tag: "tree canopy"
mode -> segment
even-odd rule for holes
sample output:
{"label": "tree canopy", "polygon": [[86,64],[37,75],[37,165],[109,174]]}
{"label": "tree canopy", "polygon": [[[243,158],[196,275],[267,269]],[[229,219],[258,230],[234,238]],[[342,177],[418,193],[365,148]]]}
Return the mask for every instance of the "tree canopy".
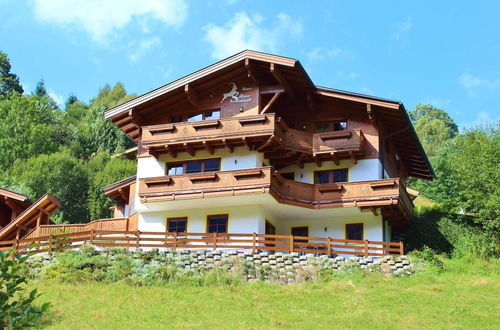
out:
{"label": "tree canopy", "polygon": [[87,222],[93,219],[111,216],[109,200],[100,191],[101,187],[129,176],[135,173],[135,162],[124,158],[111,158],[110,155],[124,150],[134,145],[132,140],[101,115],[104,110],[134,97],[127,93],[123,85],[118,83],[112,88],[106,84],[89,104],[81,101],[74,95],[68,98],[63,111],[47,93],[44,80],[40,80],[33,92],[28,95],[24,94],[16,75],[10,72],[10,64],[7,55],[0,52],[0,150],[0,186],[24,193],[34,201],[47,192],[57,197],[62,203],[62,208],[51,218],[57,222],[74,223]]}

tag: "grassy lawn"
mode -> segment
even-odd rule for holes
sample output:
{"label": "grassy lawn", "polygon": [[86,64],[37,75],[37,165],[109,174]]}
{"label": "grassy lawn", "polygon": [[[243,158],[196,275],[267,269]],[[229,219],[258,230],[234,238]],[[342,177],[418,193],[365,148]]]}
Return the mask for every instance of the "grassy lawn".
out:
{"label": "grassy lawn", "polygon": [[447,270],[441,273],[422,273],[409,278],[386,278],[376,275],[365,276],[357,275],[347,278],[340,278],[322,283],[308,283],[283,286],[260,283],[247,283],[235,286],[198,287],[191,286],[133,287],[124,284],[108,284],[92,282],[76,284],[65,284],[48,281],[33,283],[43,294],[39,301],[50,301],[53,305],[47,317],[47,326],[51,328],[69,329],[94,328],[292,328],[489,328],[500,328],[500,279],[497,262],[488,265],[479,263],[477,268],[460,262],[448,261]]}

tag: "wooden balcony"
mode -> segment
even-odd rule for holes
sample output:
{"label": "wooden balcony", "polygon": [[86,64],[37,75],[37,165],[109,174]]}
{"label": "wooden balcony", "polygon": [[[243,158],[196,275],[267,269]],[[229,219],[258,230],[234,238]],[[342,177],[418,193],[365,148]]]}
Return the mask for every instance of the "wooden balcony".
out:
{"label": "wooden balcony", "polygon": [[174,200],[229,196],[251,194],[269,193],[280,203],[315,209],[343,207],[358,207],[362,209],[368,209],[377,214],[377,208],[382,208],[384,215],[408,219],[413,207],[405,187],[398,178],[379,180],[341,183],[335,184],[309,184],[285,179],[277,172],[272,173],[270,167],[254,169],[168,176],[140,179],[139,184],[139,195],[143,203]]}
{"label": "wooden balcony", "polygon": [[275,126],[275,118],[274,114],[266,114],[264,115],[226,118],[222,119],[201,121],[188,123],[188,122],[177,123],[147,126],[142,127],[142,137],[141,141],[142,147],[151,153],[160,152],[169,152],[174,158],[177,152],[186,151],[192,154],[199,150],[206,150],[213,154],[214,148],[226,148],[231,151],[236,146],[240,146],[245,145],[250,148],[253,146],[261,144],[273,134]]}
{"label": "wooden balcony", "polygon": [[351,130],[334,132],[314,133],[289,128],[285,122],[273,114],[263,114],[254,116],[236,117],[187,123],[188,122],[146,126],[142,127],[142,134],[141,145],[143,150],[155,156],[160,153],[167,153],[175,158],[178,152],[187,152],[193,156],[200,150],[205,150],[212,154],[216,148],[225,148],[231,152],[238,146],[245,146],[249,149],[264,153],[266,158],[270,159],[273,164],[281,161],[290,162],[289,158],[298,158],[303,162],[334,160],[338,163],[338,159],[347,158],[355,159],[363,155],[364,136],[361,130]]}
{"label": "wooden balcony", "polygon": [[227,196],[268,192],[271,180],[271,167],[240,170],[178,175],[139,179],[139,196],[142,202],[147,202],[171,200]]}
{"label": "wooden balcony", "polygon": [[350,182],[331,184],[309,184],[285,179],[278,173],[274,173],[271,188],[271,193],[279,202],[292,205],[316,209],[323,208],[346,207],[354,207],[367,208],[376,212],[374,208],[383,207],[389,211],[392,210],[408,219],[411,213],[413,205],[404,185],[399,178],[395,178],[380,180]]}

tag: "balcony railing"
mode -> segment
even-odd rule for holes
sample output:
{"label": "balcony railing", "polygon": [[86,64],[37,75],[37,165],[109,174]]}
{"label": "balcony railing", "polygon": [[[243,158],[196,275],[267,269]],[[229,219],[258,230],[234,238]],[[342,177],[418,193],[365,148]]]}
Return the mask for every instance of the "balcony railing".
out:
{"label": "balcony railing", "polygon": [[275,114],[260,115],[240,117],[235,117],[187,123],[188,122],[143,126],[141,143],[142,147],[152,153],[169,153],[174,156],[179,152],[185,151],[193,154],[199,150],[206,150],[212,152],[214,148],[226,148],[231,150],[236,146],[243,146],[265,152],[269,150],[284,150],[295,151],[306,156],[315,156],[325,154],[334,154],[341,157],[363,155],[364,136],[361,130],[350,130],[334,132],[313,133],[290,128],[282,119],[276,118]]}
{"label": "balcony railing", "polygon": [[408,195],[405,187],[398,178],[380,180],[349,182],[330,184],[309,184],[291,180],[286,180],[278,173],[274,173],[271,192],[277,200],[283,203],[312,208],[351,207],[371,207],[401,204],[408,216],[412,207],[411,200]]}
{"label": "balcony railing", "polygon": [[148,202],[162,200],[168,200],[198,198],[255,193],[268,192],[271,180],[271,166],[261,168],[238,170],[178,175],[139,179],[139,196],[143,202]]}
{"label": "balcony railing", "polygon": [[142,127],[142,137],[141,142],[143,147],[148,147],[152,148],[186,143],[213,142],[218,142],[224,139],[236,139],[256,137],[264,137],[272,135],[275,127],[275,118],[274,114],[225,118],[221,119],[192,122],[185,122],[157,125],[146,126]]}
{"label": "balcony railing", "polygon": [[130,249],[148,248],[169,249],[176,251],[178,249],[214,249],[247,249],[254,253],[258,251],[283,252],[295,252],[321,254],[331,256],[339,255],[372,256],[399,255],[404,254],[404,247],[402,242],[393,242],[358,240],[349,240],[326,237],[313,237],[263,234],[251,233],[185,233],[97,230],[91,230],[82,232],[33,237],[19,240],[0,241],[0,251],[5,251],[13,249],[22,254],[50,253],[63,250],[80,248],[84,243],[104,248],[115,247]]}
{"label": "balcony railing", "polygon": [[246,194],[270,193],[281,203],[311,208],[356,207],[373,207],[390,206],[399,204],[406,218],[410,213],[413,206],[404,186],[398,178],[379,180],[337,183],[333,184],[311,184],[285,179],[277,172],[272,173],[270,167],[263,168],[168,176],[139,179],[139,195],[143,203],[149,202],[227,196]]}

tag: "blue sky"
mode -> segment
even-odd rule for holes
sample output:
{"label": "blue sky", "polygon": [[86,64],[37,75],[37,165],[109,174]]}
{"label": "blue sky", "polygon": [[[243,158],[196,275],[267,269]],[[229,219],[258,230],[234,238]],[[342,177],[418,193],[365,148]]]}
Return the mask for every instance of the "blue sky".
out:
{"label": "blue sky", "polygon": [[142,94],[246,48],[274,53],[299,59],[317,85],[325,86],[399,100],[410,110],[418,103],[428,103],[446,110],[462,128],[500,119],[500,1],[318,1],[164,0],[80,0],[0,0],[0,49],[8,54],[13,68],[27,91],[32,91],[38,80],[43,78],[51,94],[60,102],[73,93],[86,102],[106,83],[122,82],[130,93]]}

